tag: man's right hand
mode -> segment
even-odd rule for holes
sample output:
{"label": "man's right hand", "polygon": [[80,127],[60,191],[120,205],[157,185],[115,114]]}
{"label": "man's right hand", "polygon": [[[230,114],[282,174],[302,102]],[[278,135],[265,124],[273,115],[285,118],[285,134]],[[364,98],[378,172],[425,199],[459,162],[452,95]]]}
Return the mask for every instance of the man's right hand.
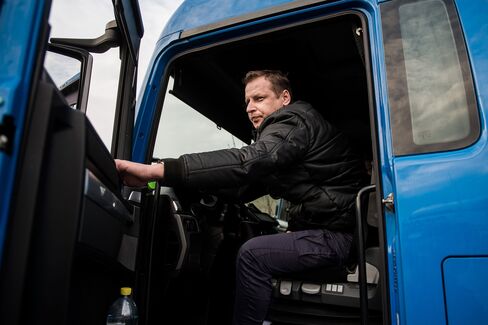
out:
{"label": "man's right hand", "polygon": [[148,182],[163,179],[164,175],[164,164],[156,164],[150,165],[132,162],[131,161],[115,159],[116,167],[125,185],[133,187],[140,187],[145,186]]}

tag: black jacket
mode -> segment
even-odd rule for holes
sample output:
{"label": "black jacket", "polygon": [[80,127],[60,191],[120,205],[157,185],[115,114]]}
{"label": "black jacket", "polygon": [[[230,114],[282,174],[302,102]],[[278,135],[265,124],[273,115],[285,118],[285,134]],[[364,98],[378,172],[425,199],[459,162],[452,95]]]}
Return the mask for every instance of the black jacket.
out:
{"label": "black jacket", "polygon": [[273,197],[286,199],[295,205],[289,223],[289,230],[319,228],[350,231],[355,227],[354,208],[355,196],[364,183],[366,171],[363,162],[353,154],[344,136],[306,102],[296,102],[273,113],[264,119],[257,131],[256,141],[250,145],[239,149],[228,149],[183,155],[179,159],[165,159],[165,176],[164,183],[171,186],[189,186],[196,189],[215,190],[231,190],[244,201],[249,201],[268,193]]}

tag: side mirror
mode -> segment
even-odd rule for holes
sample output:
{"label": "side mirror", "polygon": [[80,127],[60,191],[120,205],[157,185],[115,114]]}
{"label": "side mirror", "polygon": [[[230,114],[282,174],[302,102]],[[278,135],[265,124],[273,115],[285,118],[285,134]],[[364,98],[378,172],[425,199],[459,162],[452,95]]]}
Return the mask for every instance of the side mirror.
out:
{"label": "side mirror", "polygon": [[[64,96],[69,105],[86,113],[90,84],[93,58],[89,52],[85,50],[65,45],[53,44],[49,44],[46,62],[46,69],[54,80],[61,78],[63,82],[56,82],[60,91]],[[64,57],[63,60],[49,60],[50,53],[54,53],[58,56]]]}

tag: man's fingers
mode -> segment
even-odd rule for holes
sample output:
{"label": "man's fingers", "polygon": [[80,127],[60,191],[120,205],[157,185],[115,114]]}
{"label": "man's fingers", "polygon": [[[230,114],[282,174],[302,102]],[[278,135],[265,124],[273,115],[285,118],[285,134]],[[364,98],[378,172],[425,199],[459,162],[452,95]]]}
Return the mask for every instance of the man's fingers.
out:
{"label": "man's fingers", "polygon": [[119,172],[124,171],[127,169],[127,165],[126,162],[128,162],[123,160],[117,159],[113,160],[115,161],[116,168]]}

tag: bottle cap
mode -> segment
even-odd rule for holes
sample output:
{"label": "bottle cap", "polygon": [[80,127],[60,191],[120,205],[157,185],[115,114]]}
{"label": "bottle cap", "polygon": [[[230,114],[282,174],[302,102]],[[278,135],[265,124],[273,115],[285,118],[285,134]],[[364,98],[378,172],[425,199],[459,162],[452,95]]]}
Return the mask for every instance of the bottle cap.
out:
{"label": "bottle cap", "polygon": [[132,289],[129,287],[122,287],[120,290],[121,295],[126,296],[132,295],[131,294]]}

